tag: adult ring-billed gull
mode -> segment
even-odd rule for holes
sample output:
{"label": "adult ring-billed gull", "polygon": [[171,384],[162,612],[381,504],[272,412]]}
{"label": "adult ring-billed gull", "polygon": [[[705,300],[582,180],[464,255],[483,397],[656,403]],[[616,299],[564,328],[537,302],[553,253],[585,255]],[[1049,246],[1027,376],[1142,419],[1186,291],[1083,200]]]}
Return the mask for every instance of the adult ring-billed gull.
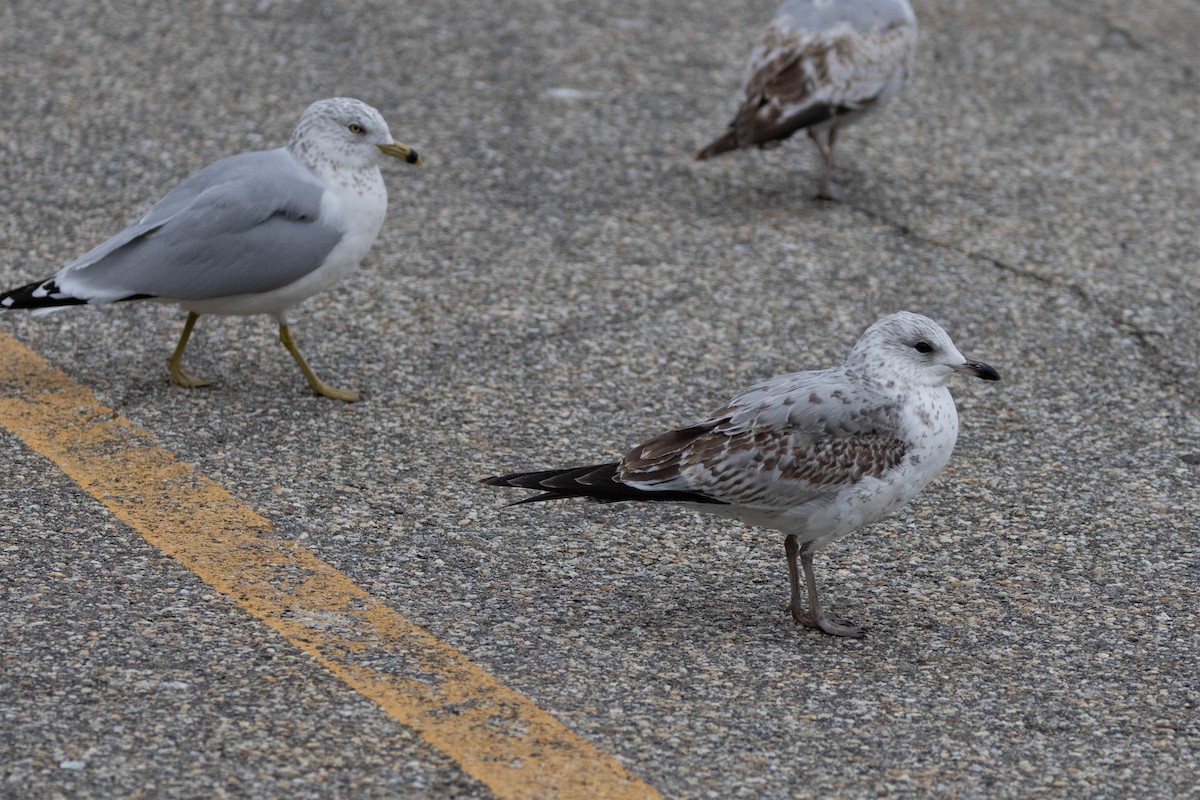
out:
{"label": "adult ring-billed gull", "polygon": [[144,299],[175,302],[189,312],[182,333],[168,364],[172,379],[181,386],[196,387],[210,383],[185,373],[181,360],[196,320],[203,314],[270,314],[278,321],[280,338],[315,393],[344,401],[358,400],[359,392],[331,387],[314,375],[288,329],[288,309],[331,286],[359,265],[379,233],[387,208],[387,192],[378,166],[386,155],[419,165],[422,159],[411,147],[394,140],[378,110],[354,98],[333,98],[315,102],[305,110],[285,147],[236,155],[218,161],[185,179],[132,225],[59,270],[53,277],[0,294],[0,310],[29,309],[47,311],[66,306]]}
{"label": "adult ring-billed gull", "polygon": [[[957,408],[945,384],[958,373],[999,381],[995,368],[963,357],[941,326],[924,316],[903,312],[881,318],[861,336],[842,367],[781,375],[748,388],[697,423],[658,435],[628,452],[620,462],[544,471],[514,473],[483,479],[487,485],[536,489],[544,492],[513,504],[581,496],[605,503],[625,501],[666,501],[783,532],[791,589],[789,609],[795,621],[833,635],[861,637],[864,630],[820,609],[812,562],[815,550],[885,516],[914,498],[948,463],[958,432]],[[801,599],[797,555],[806,577],[807,609]]]}
{"label": "adult ring-billed gull", "polygon": [[746,65],[742,104],[726,132],[699,152],[696,157],[703,160],[735,149],[774,147],[800,130],[806,130],[823,158],[824,169],[818,199],[836,200],[831,183],[834,169],[834,147],[839,130],[871,110],[878,109],[899,92],[911,73],[917,38],[917,21],[907,0],[786,0],[777,10],[775,18],[754,47]]}

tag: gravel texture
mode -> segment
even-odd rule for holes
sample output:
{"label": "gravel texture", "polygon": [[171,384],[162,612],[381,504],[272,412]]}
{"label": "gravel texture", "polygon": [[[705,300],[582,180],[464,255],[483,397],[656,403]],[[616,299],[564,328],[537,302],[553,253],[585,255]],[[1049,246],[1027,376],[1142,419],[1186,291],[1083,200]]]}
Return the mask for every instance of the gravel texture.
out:
{"label": "gravel texture", "polygon": [[[689,159],[732,115],[743,56],[775,4],[699,2],[196,2],[188,4],[9,1],[0,12],[0,285],[39,279],[128,222],[186,174],[225,154],[280,144],[310,100],[349,93],[382,109],[395,135],[425,156],[425,169],[388,168],[392,207],[379,242],[359,275],[299,310],[292,327],[312,366],[330,382],[365,390],[352,407],[310,395],[267,318],[202,319],[188,352],[188,369],[221,382],[206,392],[172,387],[164,367],[184,314],[152,303],[0,319],[0,325],[365,588],[459,649],[670,797],[1196,797],[1200,769],[1200,547],[1200,205],[1199,8],[1192,0],[916,3],[921,32],[916,78],[892,107],[850,129],[839,142],[844,204],[810,200],[820,163],[807,141],[700,164]],[[453,764],[130,531],[7,432],[0,431],[0,795],[16,797],[487,797]],[[823,601],[870,631],[862,642],[823,637],[789,622],[782,536],[670,509],[564,504],[510,510],[474,479],[501,471],[615,457],[641,438],[709,411],[746,384],[781,372],[836,364],[874,318],[902,307],[938,318],[965,353],[998,367],[1004,382],[955,384],[963,429],[952,465],[909,509],[817,556]]]}

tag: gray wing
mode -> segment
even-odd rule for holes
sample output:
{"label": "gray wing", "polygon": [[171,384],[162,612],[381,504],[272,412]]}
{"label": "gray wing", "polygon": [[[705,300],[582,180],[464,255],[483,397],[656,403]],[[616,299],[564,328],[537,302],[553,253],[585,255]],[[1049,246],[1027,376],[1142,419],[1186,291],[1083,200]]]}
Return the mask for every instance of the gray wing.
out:
{"label": "gray wing", "polygon": [[764,508],[787,508],[843,490],[868,477],[881,478],[901,463],[910,447],[900,428],[899,405],[894,399],[847,378],[843,369],[784,375],[748,389],[697,425],[660,435],[633,449],[621,462],[617,476],[624,482],[645,490],[697,492],[720,502]]}
{"label": "gray wing", "polygon": [[319,267],[343,234],[319,218],[323,190],[314,177],[283,149],[242,154],[221,160],[188,178],[164,197],[136,223],[64,267],[54,278],[62,292],[93,302],[104,302],[134,295],[148,295],[178,300],[196,300],[270,291],[288,285]]}

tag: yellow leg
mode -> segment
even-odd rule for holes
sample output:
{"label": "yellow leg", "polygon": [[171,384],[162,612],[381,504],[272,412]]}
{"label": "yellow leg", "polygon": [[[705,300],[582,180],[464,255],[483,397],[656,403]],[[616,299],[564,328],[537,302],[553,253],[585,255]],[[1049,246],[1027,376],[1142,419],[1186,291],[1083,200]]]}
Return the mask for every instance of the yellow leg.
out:
{"label": "yellow leg", "polygon": [[281,324],[279,330],[279,336],[282,343],[294,359],[313,390],[319,395],[348,402],[358,401],[360,395],[359,391],[338,389],[328,385],[319,379],[308,365],[293,339],[286,324]]}
{"label": "yellow leg", "polygon": [[183,370],[181,363],[182,357],[194,326],[200,315],[194,312],[189,312],[186,322],[179,340],[173,353],[168,360],[168,366],[171,377],[176,384],[189,388],[193,388],[211,385],[211,381],[193,377]]}

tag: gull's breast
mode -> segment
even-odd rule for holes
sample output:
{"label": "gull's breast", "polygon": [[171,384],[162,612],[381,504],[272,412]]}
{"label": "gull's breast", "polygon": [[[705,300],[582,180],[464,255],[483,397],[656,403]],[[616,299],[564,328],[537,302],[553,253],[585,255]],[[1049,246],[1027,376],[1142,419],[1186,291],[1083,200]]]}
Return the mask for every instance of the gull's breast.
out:
{"label": "gull's breast", "polygon": [[941,387],[913,393],[904,399],[900,430],[906,445],[905,455],[895,466],[880,476],[867,476],[829,496],[810,504],[790,509],[770,526],[798,533],[802,541],[818,541],[822,543],[839,538],[881,519],[905,505],[923,490],[949,462],[957,438],[958,421],[954,402],[947,389]]}

